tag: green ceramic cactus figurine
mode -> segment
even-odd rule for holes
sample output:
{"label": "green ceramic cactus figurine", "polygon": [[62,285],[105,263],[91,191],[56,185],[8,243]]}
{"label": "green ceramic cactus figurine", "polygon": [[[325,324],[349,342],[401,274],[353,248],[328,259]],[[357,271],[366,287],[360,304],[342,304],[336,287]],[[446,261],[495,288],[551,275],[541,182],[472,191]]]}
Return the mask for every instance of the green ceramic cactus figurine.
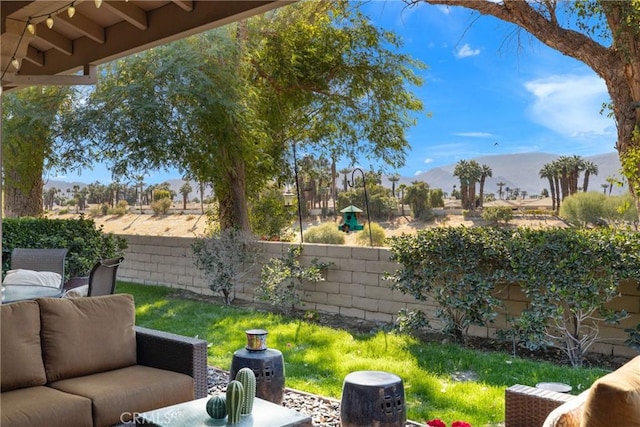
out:
{"label": "green ceramic cactus figurine", "polygon": [[207,402],[206,406],[206,410],[210,417],[216,419],[222,419],[226,417],[227,413],[226,402],[226,396],[219,394],[210,398]]}
{"label": "green ceramic cactus figurine", "polygon": [[244,394],[244,389],[242,383],[234,380],[228,383],[226,394],[226,404],[228,416],[228,424],[239,423],[241,416],[242,402]]}
{"label": "green ceramic cactus figurine", "polygon": [[244,392],[244,396],[242,404],[242,409],[241,411],[242,415],[246,415],[251,414],[256,393],[256,378],[254,373],[252,369],[246,367],[239,370],[236,375],[236,380],[243,384]]}

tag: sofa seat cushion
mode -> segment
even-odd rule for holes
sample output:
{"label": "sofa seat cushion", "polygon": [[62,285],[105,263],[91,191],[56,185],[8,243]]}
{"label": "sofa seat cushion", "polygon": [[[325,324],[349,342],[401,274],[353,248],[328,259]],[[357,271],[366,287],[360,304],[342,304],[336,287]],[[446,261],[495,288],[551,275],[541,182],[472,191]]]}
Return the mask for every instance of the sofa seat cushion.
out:
{"label": "sofa seat cushion", "polygon": [[132,295],[124,294],[86,298],[74,298],[70,299],[46,298],[36,300],[40,306],[42,350],[47,379],[49,382],[112,370],[136,364],[135,308]]}
{"label": "sofa seat cushion", "polygon": [[596,380],[592,386],[584,407],[581,427],[610,427],[614,426],[635,427],[640,427],[640,357],[639,355],[618,369]]}
{"label": "sofa seat cushion", "polygon": [[2,392],[25,387],[44,385],[47,381],[41,352],[40,329],[40,316],[38,304],[33,300],[0,305],[0,386]]}
{"label": "sofa seat cushion", "polygon": [[107,372],[57,381],[49,385],[55,389],[89,398],[93,406],[94,426],[105,426],[131,420],[134,413],[147,411],[187,401],[194,400],[194,385],[193,378],[187,375],[140,365],[136,365]]}
{"label": "sofa seat cushion", "polygon": [[93,427],[91,400],[87,398],[70,394],[44,386],[24,388],[2,393],[0,401],[0,426],[7,427],[43,426],[52,427]]}

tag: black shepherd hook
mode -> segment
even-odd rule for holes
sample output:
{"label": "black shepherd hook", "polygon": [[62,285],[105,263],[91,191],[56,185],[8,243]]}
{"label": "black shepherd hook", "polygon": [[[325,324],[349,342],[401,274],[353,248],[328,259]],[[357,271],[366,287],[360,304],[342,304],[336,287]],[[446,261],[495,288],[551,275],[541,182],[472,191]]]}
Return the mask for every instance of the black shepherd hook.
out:
{"label": "black shepherd hook", "polygon": [[352,172],[352,177],[351,181],[347,181],[348,185],[353,188],[355,187],[355,180],[354,176],[356,171],[358,171],[362,174],[365,202],[365,207],[367,214],[367,219],[369,231],[370,242],[370,246],[373,246],[373,241],[372,237],[371,224],[368,202],[368,198],[366,186],[366,179],[364,171],[360,168],[354,168]]}

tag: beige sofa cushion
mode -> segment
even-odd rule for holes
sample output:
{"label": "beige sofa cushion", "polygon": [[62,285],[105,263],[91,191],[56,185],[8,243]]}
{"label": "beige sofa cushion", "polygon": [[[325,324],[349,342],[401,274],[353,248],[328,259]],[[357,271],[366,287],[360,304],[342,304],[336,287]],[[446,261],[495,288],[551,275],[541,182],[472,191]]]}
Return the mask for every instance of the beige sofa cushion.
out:
{"label": "beige sofa cushion", "polygon": [[46,376],[41,351],[39,306],[34,300],[0,305],[0,375],[1,391],[3,392],[24,387],[36,386],[46,384]]}
{"label": "beige sofa cushion", "polygon": [[135,308],[132,295],[120,294],[96,297],[69,299],[46,298],[37,300],[40,307],[42,329],[41,334],[44,363],[48,382],[111,370],[136,364]]}
{"label": "beige sofa cushion", "polygon": [[585,403],[581,427],[610,427],[614,426],[635,427],[640,427],[640,355],[617,370],[598,379],[592,386],[588,397]]}
{"label": "beige sofa cushion", "polygon": [[50,427],[93,427],[91,401],[87,398],[66,393],[47,387],[40,386],[25,388],[2,393],[0,401],[0,426],[5,427],[45,426]]}
{"label": "beige sofa cushion", "polygon": [[68,379],[55,382],[49,385],[54,388],[65,392],[90,398],[93,403],[93,409],[94,425],[99,426],[104,426],[130,420],[135,412],[143,412],[184,402],[194,400],[194,387],[193,378],[187,375],[140,365],[124,368],[82,377]]}

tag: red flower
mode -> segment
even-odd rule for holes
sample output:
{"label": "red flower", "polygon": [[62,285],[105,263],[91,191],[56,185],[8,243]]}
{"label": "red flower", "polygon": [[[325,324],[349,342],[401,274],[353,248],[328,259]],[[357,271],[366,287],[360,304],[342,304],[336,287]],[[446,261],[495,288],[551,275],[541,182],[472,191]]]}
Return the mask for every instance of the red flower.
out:
{"label": "red flower", "polygon": [[426,424],[427,426],[434,427],[446,427],[446,424],[442,421],[439,419],[432,419],[434,420],[427,421]]}
{"label": "red flower", "polygon": [[452,427],[472,427],[470,424],[462,421],[455,421],[452,423]]}

